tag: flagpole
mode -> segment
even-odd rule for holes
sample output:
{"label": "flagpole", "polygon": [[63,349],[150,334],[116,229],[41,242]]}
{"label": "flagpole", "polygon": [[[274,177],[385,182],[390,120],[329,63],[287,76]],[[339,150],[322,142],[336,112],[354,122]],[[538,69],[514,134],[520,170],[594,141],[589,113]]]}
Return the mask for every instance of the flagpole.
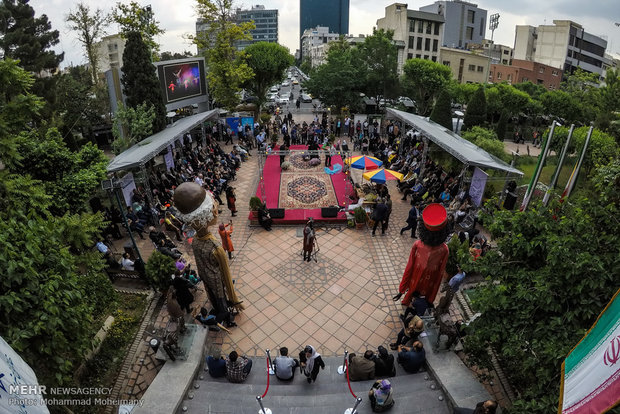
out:
{"label": "flagpole", "polygon": [[521,205],[521,211],[525,211],[528,206],[532,196],[535,190],[536,185],[540,177],[547,154],[553,137],[556,124],[556,121],[554,120],[551,127],[550,131],[545,142],[544,148],[539,157],[537,165]]}
{"label": "flagpole", "polygon": [[548,203],[552,191],[555,187],[560,174],[565,156],[567,152],[568,147],[571,140],[575,125],[571,124],[568,136],[565,144],[562,150],[554,175],[550,184],[547,190],[543,199],[543,204],[545,207]]}
{"label": "flagpole", "polygon": [[566,187],[562,196],[562,199],[569,197],[576,183],[578,175],[584,159],[587,148],[588,148],[591,137],[593,130],[593,126],[591,126],[588,132],[580,158],[576,166],[575,167],[570,179]]}

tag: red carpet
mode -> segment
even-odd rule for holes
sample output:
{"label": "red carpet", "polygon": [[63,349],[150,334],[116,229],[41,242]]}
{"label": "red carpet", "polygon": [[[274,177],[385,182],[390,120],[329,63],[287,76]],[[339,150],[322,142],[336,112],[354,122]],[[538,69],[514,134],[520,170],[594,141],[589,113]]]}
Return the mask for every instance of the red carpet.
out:
{"label": "red carpet", "polygon": [[[281,171],[278,155],[269,155],[266,159],[263,171],[264,186],[265,192],[265,201],[268,208],[278,208],[281,177]],[[311,216],[316,222],[339,223],[346,222],[346,216],[344,212],[339,212],[336,218],[325,218],[321,217],[321,208],[313,208],[309,209],[285,209],[285,215],[283,219],[274,219],[274,224],[304,224]],[[345,174],[341,172],[331,176],[332,183],[339,206],[344,207],[346,202],[345,187]],[[338,154],[332,158],[332,167],[336,164],[343,164],[342,158]],[[306,150],[308,146],[302,145],[293,145],[288,149],[293,150]],[[257,197],[262,198],[261,192],[260,182],[256,192]],[[250,214],[248,219],[252,219],[252,214]]]}

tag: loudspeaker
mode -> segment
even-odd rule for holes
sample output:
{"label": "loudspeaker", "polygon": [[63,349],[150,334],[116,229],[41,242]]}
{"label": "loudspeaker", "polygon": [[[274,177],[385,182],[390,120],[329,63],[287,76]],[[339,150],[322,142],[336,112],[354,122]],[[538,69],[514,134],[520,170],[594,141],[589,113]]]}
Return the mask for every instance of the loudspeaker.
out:
{"label": "loudspeaker", "polygon": [[285,215],[285,209],[279,208],[272,208],[274,209],[269,209],[270,215],[272,219],[283,219]]}
{"label": "loudspeaker", "polygon": [[326,208],[321,208],[321,216],[324,218],[336,218],[340,209],[339,207],[324,207]]}

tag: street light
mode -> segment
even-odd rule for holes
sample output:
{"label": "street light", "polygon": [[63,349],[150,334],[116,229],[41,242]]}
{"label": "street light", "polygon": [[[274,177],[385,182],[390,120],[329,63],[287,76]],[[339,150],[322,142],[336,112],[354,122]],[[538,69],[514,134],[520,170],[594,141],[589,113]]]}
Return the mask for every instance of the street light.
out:
{"label": "street light", "polygon": [[490,74],[491,54],[491,49],[493,45],[494,30],[498,28],[500,15],[499,13],[495,13],[490,16],[489,21],[489,30],[490,28],[492,34],[491,37],[491,42],[489,46],[489,58],[487,70],[487,82],[485,83],[489,83]]}

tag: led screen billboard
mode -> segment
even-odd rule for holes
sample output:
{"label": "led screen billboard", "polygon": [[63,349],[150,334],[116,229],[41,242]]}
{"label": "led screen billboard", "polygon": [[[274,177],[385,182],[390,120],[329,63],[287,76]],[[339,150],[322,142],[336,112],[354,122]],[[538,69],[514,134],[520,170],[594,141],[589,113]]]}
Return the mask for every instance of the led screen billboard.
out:
{"label": "led screen billboard", "polygon": [[207,92],[204,59],[196,58],[159,62],[157,64],[157,71],[163,92],[165,104],[168,110],[195,103],[207,100]]}

